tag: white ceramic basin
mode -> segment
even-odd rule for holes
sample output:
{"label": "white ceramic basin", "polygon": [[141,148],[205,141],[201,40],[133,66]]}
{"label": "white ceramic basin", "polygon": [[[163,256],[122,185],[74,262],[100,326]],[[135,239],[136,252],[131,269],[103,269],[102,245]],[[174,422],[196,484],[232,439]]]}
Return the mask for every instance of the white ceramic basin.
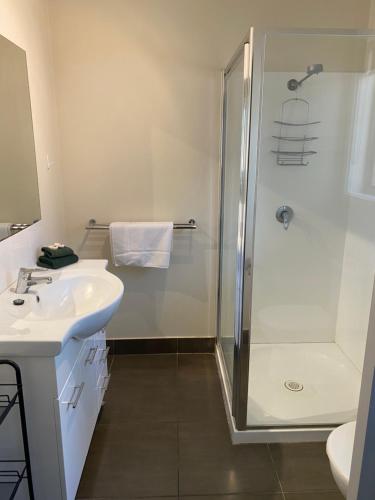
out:
{"label": "white ceramic basin", "polygon": [[[20,295],[15,294],[12,287],[0,295],[0,354],[33,355],[39,350],[39,355],[56,355],[68,339],[72,337],[88,337],[103,328],[109,321],[117,309],[123,294],[123,283],[114,275],[105,270],[108,261],[100,260],[86,260],[58,271],[46,270],[44,274],[53,278],[52,284],[41,284],[31,287],[29,293]],[[17,298],[22,298],[25,302],[22,306],[17,306],[12,303]],[[37,276],[44,276],[39,272]]]}

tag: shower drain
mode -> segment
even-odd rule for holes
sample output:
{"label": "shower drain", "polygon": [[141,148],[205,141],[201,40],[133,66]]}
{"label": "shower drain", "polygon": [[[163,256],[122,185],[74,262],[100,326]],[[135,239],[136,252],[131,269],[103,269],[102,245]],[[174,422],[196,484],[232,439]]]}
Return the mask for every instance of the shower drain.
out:
{"label": "shower drain", "polygon": [[304,387],[303,384],[295,381],[289,380],[288,380],[284,382],[284,384],[285,388],[291,391],[297,392],[302,391]]}

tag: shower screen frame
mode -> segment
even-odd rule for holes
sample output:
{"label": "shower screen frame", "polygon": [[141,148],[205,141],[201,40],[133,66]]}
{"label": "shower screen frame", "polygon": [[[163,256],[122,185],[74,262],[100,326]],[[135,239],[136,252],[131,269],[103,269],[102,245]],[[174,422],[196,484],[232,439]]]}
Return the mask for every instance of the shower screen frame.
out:
{"label": "shower screen frame", "polygon": [[291,426],[276,427],[268,426],[256,427],[247,425],[248,390],[251,334],[251,320],[254,242],[256,207],[256,197],[260,140],[265,53],[267,37],[272,35],[327,36],[375,37],[375,30],[317,29],[269,29],[252,27],[249,34],[234,55],[223,73],[223,81],[225,81],[225,76],[239,56],[245,44],[245,64],[243,96],[241,147],[241,198],[239,206],[237,252],[236,323],[234,329],[234,350],[233,383],[231,387],[220,342],[220,272],[222,264],[223,196],[224,181],[225,115],[226,93],[225,84],[223,85],[222,106],[221,194],[220,209],[220,233],[217,334],[218,341],[217,351],[224,387],[236,430],[284,432],[303,431],[317,431],[328,432],[334,427],[321,425]]}
{"label": "shower screen frame", "polygon": [[[224,372],[226,394],[231,400],[232,413],[237,429],[246,429],[248,380],[249,364],[250,310],[245,303],[247,298],[251,292],[251,259],[252,245],[246,245],[246,233],[252,230],[252,225],[248,221],[253,218],[248,214],[253,211],[248,201],[249,194],[255,194],[250,187],[256,183],[248,183],[255,176],[249,175],[250,157],[250,135],[257,132],[257,125],[250,129],[251,115],[252,92],[254,87],[253,74],[254,52],[254,29],[251,27],[249,34],[242,43],[223,72],[222,132],[221,165],[220,235],[217,330],[218,344],[218,352]],[[226,110],[227,99],[225,80],[233,67],[242,56],[244,67],[243,78],[242,117],[240,167],[240,192],[238,210],[238,218],[236,258],[236,274],[234,340],[233,379],[232,388],[229,380],[228,372],[220,342],[221,292],[221,273],[223,258],[223,219],[224,203]]]}

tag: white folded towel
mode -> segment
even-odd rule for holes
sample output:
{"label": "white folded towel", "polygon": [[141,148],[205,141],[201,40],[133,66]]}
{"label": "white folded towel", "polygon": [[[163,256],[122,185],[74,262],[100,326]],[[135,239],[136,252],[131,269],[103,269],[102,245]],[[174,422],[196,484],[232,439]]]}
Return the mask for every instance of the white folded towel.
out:
{"label": "white folded towel", "polygon": [[145,267],[168,268],[169,266],[172,243],[173,231],[173,222],[141,222],[137,223],[123,222],[115,222],[110,224],[110,238],[113,262],[115,266],[132,266]]}
{"label": "white folded towel", "polygon": [[11,229],[12,223],[0,223],[0,240],[4,239],[12,235]]}

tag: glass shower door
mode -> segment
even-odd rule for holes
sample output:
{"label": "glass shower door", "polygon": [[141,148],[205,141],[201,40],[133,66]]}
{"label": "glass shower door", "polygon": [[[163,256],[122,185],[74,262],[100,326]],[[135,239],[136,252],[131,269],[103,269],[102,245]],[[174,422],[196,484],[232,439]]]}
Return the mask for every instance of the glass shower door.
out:
{"label": "glass shower door", "polygon": [[254,437],[259,432],[311,429],[322,430],[356,418],[373,283],[375,234],[371,224],[375,211],[375,153],[373,135],[375,128],[375,33],[335,30],[265,32],[252,29],[249,41],[243,44],[224,73],[222,181],[218,321],[218,355],[227,398],[232,398],[232,412],[237,430],[252,429]]}
{"label": "glass shower door", "polygon": [[249,121],[250,95],[251,57],[251,44],[248,40],[240,48],[225,71],[224,80],[223,136],[222,145],[222,183],[220,253],[219,286],[218,327],[218,340],[229,384],[232,390],[233,406],[235,412],[236,393],[239,367],[238,360],[238,353],[242,339],[242,299],[244,256],[244,243],[248,164]]}
{"label": "glass shower door", "polygon": [[252,97],[260,102],[259,133],[252,143],[258,148],[252,270],[251,309],[251,331],[247,423],[251,429],[329,427],[356,419],[375,265],[373,254],[375,234],[370,228],[375,208],[374,142],[375,60],[375,38],[373,34],[320,32],[267,32],[259,49],[263,53],[262,65],[256,65],[255,73],[261,73],[263,91]]}

